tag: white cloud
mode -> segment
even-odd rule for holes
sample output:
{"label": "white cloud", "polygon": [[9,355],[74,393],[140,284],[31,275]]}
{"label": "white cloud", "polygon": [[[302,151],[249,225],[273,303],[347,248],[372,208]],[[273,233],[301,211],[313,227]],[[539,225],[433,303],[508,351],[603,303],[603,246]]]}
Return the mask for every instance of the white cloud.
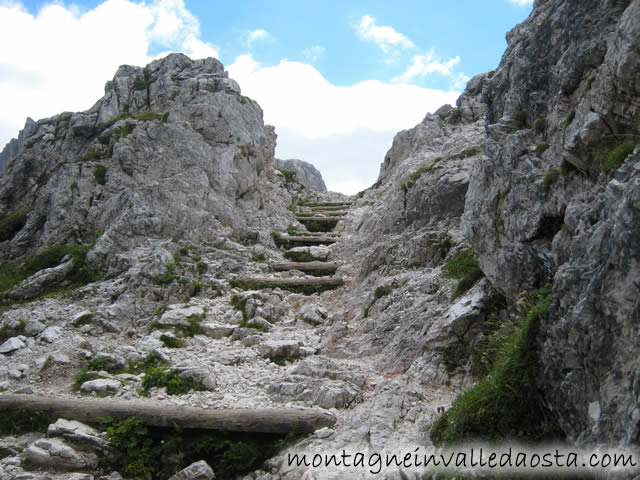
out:
{"label": "white cloud", "polygon": [[460,62],[460,57],[457,56],[447,61],[443,62],[436,58],[434,52],[430,51],[423,55],[415,55],[412,59],[411,64],[403,74],[393,79],[394,82],[403,83],[408,83],[419,77],[424,77],[433,73],[437,73],[448,76],[453,74],[452,68]]}
{"label": "white cloud", "polygon": [[260,40],[265,40],[271,37],[270,36],[270,35],[266,30],[262,29],[258,29],[249,32],[248,37],[247,43],[250,47],[255,41]]}
{"label": "white cloud", "polygon": [[412,41],[402,34],[396,31],[393,27],[387,26],[380,26],[376,25],[376,19],[370,16],[366,15],[361,18],[360,23],[355,28],[359,35],[364,39],[374,41],[386,54],[393,47],[400,47],[404,49],[416,47]]}
{"label": "white cloud", "polygon": [[311,63],[317,61],[319,57],[323,55],[325,51],[325,48],[321,46],[312,46],[314,47],[307,48],[302,51],[302,55],[305,60]]}
{"label": "white cloud", "polygon": [[276,154],[281,158],[299,158],[313,163],[324,174],[327,185],[340,186],[362,184],[375,181],[379,167],[395,133],[399,130],[409,128],[420,122],[426,113],[434,110],[446,103],[454,104],[459,92],[428,89],[406,84],[390,84],[377,81],[364,81],[348,87],[331,85],[312,65],[284,60],[275,66],[261,66],[250,54],[240,56],[228,69],[231,77],[238,81],[244,94],[258,101],[264,112],[265,122],[275,125],[279,138]]}
{"label": "white cloud", "polygon": [[510,3],[517,6],[529,6],[533,4],[534,0],[506,0]]}
{"label": "white cloud", "polygon": [[120,64],[144,65],[152,59],[150,50],[161,48],[167,51],[181,51],[195,58],[218,55],[217,48],[201,40],[198,21],[184,6],[183,0],[158,0],[140,4],[127,0],[108,0],[89,11],[81,11],[76,7],[59,4],[47,4],[34,16],[18,3],[0,2],[0,45],[11,46],[0,50],[0,147],[17,135],[27,116],[38,119],[66,111],[86,110],[102,95],[105,82],[110,79]]}

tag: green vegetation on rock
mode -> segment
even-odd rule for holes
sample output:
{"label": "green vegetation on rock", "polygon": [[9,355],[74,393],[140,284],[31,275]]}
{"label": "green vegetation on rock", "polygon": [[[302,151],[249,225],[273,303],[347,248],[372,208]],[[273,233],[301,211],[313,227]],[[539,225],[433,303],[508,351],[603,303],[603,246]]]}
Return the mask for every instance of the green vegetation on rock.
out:
{"label": "green vegetation on rock", "polygon": [[29,211],[25,208],[10,212],[9,212],[0,216],[0,242],[10,240],[23,228],[26,223]]}
{"label": "green vegetation on rock", "polygon": [[467,249],[460,252],[452,259],[443,266],[443,275],[447,278],[457,279],[458,281],[452,299],[456,298],[468,291],[474,285],[484,276],[477,262],[476,256],[472,249]]}
{"label": "green vegetation on rock", "polygon": [[529,306],[523,315],[521,326],[511,335],[505,338],[497,350],[494,366],[489,375],[476,386],[459,396],[448,411],[433,424],[430,434],[435,444],[439,445],[474,439],[496,440],[507,438],[517,438],[529,440],[537,440],[557,433],[558,429],[547,411],[543,407],[536,385],[536,377],[538,369],[538,358],[536,340],[541,320],[547,316],[552,300],[550,285],[526,295],[526,302]]}

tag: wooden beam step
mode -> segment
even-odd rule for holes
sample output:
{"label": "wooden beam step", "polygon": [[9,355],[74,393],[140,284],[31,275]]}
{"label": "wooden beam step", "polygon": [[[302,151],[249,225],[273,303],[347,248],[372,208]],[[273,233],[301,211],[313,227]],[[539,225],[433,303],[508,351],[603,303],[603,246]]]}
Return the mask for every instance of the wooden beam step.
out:
{"label": "wooden beam step", "polygon": [[338,267],[337,263],[333,262],[311,261],[309,262],[290,262],[274,263],[270,265],[274,270],[279,271],[296,270],[305,271],[331,271],[335,272]]}
{"label": "wooden beam step", "polygon": [[62,418],[97,424],[102,417],[109,416],[119,419],[123,419],[133,416],[141,417],[147,426],[162,427],[171,427],[175,424],[182,428],[237,432],[282,433],[297,432],[310,433],[320,428],[333,426],[336,420],[333,415],[323,409],[293,408],[221,409],[180,406],[147,400],[96,399],[60,398],[34,395],[14,394],[1,394],[0,399],[0,411],[23,409],[43,411],[55,418]]}
{"label": "wooden beam step", "polygon": [[278,278],[266,277],[243,277],[230,280],[230,285],[235,288],[246,290],[255,290],[271,288],[280,288],[291,292],[309,295],[318,293],[338,287],[344,284],[344,280],[340,277],[319,277],[315,278],[305,277]]}
{"label": "wooden beam step", "polygon": [[334,236],[327,235],[322,232],[316,232],[319,233],[323,233],[322,235],[313,235],[295,236],[281,235],[281,239],[284,241],[288,241],[294,243],[298,243],[308,245],[321,245],[332,244],[336,242],[338,238]]}
{"label": "wooden beam step", "polygon": [[350,207],[352,204],[352,202],[310,202],[306,203],[299,204],[300,206],[311,207],[311,208],[318,207],[316,208],[323,207]]}
{"label": "wooden beam step", "polygon": [[308,213],[304,212],[298,212],[296,215],[299,217],[305,217],[314,218],[314,215],[318,215],[321,217],[330,217],[337,218],[341,217],[346,216],[347,212],[331,212],[323,211],[321,212],[319,211],[317,212]]}
{"label": "wooden beam step", "polygon": [[306,221],[328,222],[337,222],[339,219],[339,217],[315,216],[306,216],[308,217],[296,215],[296,220],[301,221],[299,222],[304,223]]}

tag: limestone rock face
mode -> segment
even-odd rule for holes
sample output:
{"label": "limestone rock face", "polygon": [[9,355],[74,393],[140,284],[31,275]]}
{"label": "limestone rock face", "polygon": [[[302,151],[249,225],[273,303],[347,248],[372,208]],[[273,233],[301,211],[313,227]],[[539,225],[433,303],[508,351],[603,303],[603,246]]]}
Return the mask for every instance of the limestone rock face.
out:
{"label": "limestone rock face", "polygon": [[134,248],[156,247],[159,239],[184,239],[196,244],[223,233],[243,239],[250,229],[269,231],[294,222],[285,208],[290,199],[273,178],[274,129],[263,124],[261,108],[254,101],[241,95],[239,85],[228,77],[219,61],[211,59],[193,61],[181,54],[173,54],[143,67],[121,66],[105,88],[105,96],[86,112],[66,113],[26,125],[18,142],[5,152],[8,162],[0,182],[0,214],[23,209],[29,211],[25,226],[3,245],[0,261],[13,260],[41,246],[72,242],[86,244],[98,239],[88,257],[113,275],[126,269],[141,255],[130,256]]}
{"label": "limestone rock face", "polygon": [[326,192],[327,189],[321,174],[313,165],[302,160],[292,159],[283,160],[275,158],[274,160],[274,164],[276,168],[295,171],[297,180],[310,190],[320,192]]}
{"label": "limestone rock face", "polygon": [[554,306],[549,320],[544,326],[540,381],[547,401],[569,438],[581,441],[634,442],[639,438],[637,380],[640,370],[637,359],[640,352],[633,342],[640,313],[640,301],[637,295],[638,262],[638,211],[637,206],[640,157],[637,148],[617,171],[606,161],[611,152],[626,141],[637,146],[640,132],[639,84],[640,54],[638,54],[640,1],[603,2],[587,1],[576,4],[551,0],[537,3],[530,17],[507,35],[509,46],[485,91],[488,115],[486,156],[473,166],[462,224],[466,238],[478,252],[481,269],[496,288],[512,300],[519,292],[553,282]]}

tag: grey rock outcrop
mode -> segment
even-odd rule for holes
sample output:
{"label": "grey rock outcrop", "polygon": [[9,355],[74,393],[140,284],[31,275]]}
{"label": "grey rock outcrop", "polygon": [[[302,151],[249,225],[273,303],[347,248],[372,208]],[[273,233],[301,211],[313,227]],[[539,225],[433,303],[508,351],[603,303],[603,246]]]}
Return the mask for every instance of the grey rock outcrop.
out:
{"label": "grey rock outcrop", "polygon": [[[637,295],[638,259],[638,211],[637,207],[640,155],[632,147],[640,138],[640,113],[637,74],[640,68],[639,0],[615,2],[584,1],[576,4],[558,1],[538,1],[530,17],[507,35],[509,45],[497,70],[488,83],[485,96],[488,112],[486,157],[475,164],[468,191],[463,222],[465,236],[479,254],[480,267],[494,286],[512,300],[518,293],[553,281],[554,306],[549,321],[544,324],[540,381],[546,401],[570,439],[586,442],[636,442],[639,434],[636,378],[640,375],[639,348],[631,342],[640,314],[640,301]],[[627,141],[626,151],[618,160],[625,163],[616,171],[607,156]],[[615,378],[628,378],[629,382],[616,382]]]}
{"label": "grey rock outcrop", "polygon": [[274,129],[263,124],[261,109],[255,102],[241,95],[238,85],[228,77],[220,62],[214,59],[193,61],[181,54],[172,54],[145,67],[121,66],[105,88],[105,96],[86,112],[62,114],[30,124],[22,133],[22,143],[12,157],[0,182],[0,213],[25,209],[29,212],[26,223],[2,248],[2,261],[18,258],[42,246],[73,242],[87,245],[97,239],[88,258],[113,275],[133,266],[131,252],[140,247],[158,247],[158,239],[184,239],[192,243],[201,243],[225,231],[242,241],[252,231],[269,231],[294,222],[286,207],[290,199],[273,178]]}
{"label": "grey rock outcrop", "polygon": [[311,164],[302,160],[296,159],[288,159],[284,160],[276,158],[275,157],[274,162],[275,167],[279,169],[290,170],[296,172],[296,179],[303,185],[312,191],[321,192],[326,192],[327,189],[320,171],[318,170]]}
{"label": "grey rock outcrop", "polygon": [[169,480],[213,480],[216,478],[215,474],[209,465],[203,460],[201,460],[190,465],[184,469],[170,477]]}

